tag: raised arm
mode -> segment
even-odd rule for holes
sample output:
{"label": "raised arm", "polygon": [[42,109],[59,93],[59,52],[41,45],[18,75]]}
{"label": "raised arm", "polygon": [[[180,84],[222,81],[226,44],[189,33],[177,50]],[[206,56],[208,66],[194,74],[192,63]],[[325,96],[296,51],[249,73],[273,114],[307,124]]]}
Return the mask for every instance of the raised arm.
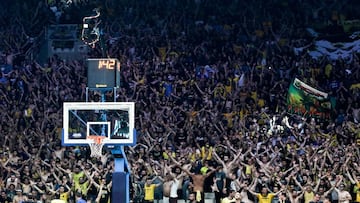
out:
{"label": "raised arm", "polygon": [[174,159],[174,157],[168,154],[169,157],[171,161],[175,163],[176,167],[177,166],[183,171],[190,176],[194,175],[194,174],[190,172],[187,168],[182,167],[180,163]]}
{"label": "raised arm", "polygon": [[215,172],[216,172],[216,169],[215,169],[211,167],[209,167],[209,171],[207,172],[205,176],[206,178],[210,176]]}
{"label": "raised arm", "polygon": [[225,170],[226,166],[226,165],[224,161],[220,158],[216,152],[216,150],[213,150],[213,156],[216,161],[222,165]]}
{"label": "raised arm", "polygon": [[318,178],[315,188],[314,189],[313,188],[314,192],[318,192],[318,191],[320,184],[321,178]]}
{"label": "raised arm", "polygon": [[[30,183],[32,187],[33,188],[39,192],[40,193],[45,193],[47,192],[42,190],[38,187],[37,187],[36,183],[35,183],[31,181]],[[57,193],[55,192],[57,191],[52,190],[51,188],[47,188],[47,190],[53,194]]]}
{"label": "raised arm", "polygon": [[231,169],[235,163],[240,159],[238,158],[241,158],[243,154],[241,149],[237,151],[240,151],[235,155],[233,159],[228,165],[229,169]]}
{"label": "raised arm", "polygon": [[100,201],[102,194],[104,186],[104,183],[101,183],[98,188],[99,188],[99,191],[95,202],[100,202]]}
{"label": "raised arm", "polygon": [[70,180],[72,180],[72,173],[70,169],[66,169],[66,170],[61,167],[60,165],[56,165],[57,168],[65,174],[67,174]]}
{"label": "raised arm", "polygon": [[294,175],[293,177],[292,177],[295,183],[301,190],[301,191],[305,191],[304,188],[300,183]]}
{"label": "raised arm", "polygon": [[359,184],[359,182],[356,178],[356,177],[351,174],[350,173],[347,167],[346,167],[345,171],[346,169],[346,175],[352,184]]}
{"label": "raised arm", "polygon": [[255,188],[258,181],[258,177],[256,176],[253,181],[250,187],[246,189],[248,190],[247,191],[251,193],[252,195],[257,196],[260,194],[256,192],[255,193]]}

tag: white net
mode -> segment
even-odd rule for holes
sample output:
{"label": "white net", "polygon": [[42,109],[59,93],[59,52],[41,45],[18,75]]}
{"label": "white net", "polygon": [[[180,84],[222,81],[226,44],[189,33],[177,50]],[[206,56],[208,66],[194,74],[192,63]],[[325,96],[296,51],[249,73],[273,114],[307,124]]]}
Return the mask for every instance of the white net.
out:
{"label": "white net", "polygon": [[90,143],[89,144],[89,145],[91,152],[90,156],[93,157],[102,157],[102,150],[105,143],[102,142],[105,137],[103,136],[90,136],[86,137],[89,139],[93,139],[95,141]]}
{"label": "white net", "polygon": [[103,143],[89,143],[89,145],[91,152],[90,156],[93,157],[101,157],[102,155],[102,149],[104,145]]}

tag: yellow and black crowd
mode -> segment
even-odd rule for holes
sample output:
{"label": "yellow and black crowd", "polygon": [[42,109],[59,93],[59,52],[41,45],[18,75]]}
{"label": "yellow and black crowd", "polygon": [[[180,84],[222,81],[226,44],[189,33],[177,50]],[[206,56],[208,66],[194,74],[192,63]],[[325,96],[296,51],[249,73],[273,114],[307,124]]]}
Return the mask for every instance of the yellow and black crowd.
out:
{"label": "yellow and black crowd", "polygon": [[[59,0],[39,1],[5,0],[1,5],[0,76],[0,164],[0,203],[49,202],[55,198],[68,202],[111,202],[112,183],[111,176],[114,169],[114,158],[106,148],[101,158],[91,158],[88,147],[65,147],[61,145],[62,113],[62,102],[86,101],[86,67],[83,60],[65,60],[54,54],[43,64],[33,58],[38,54],[44,27],[52,24],[73,23],[81,24],[84,10],[99,6],[102,12],[102,32],[105,44],[90,49],[89,57],[100,57],[105,46],[108,56],[121,60],[121,87],[115,95],[118,102],[129,101],[136,102],[137,145],[125,148],[131,171],[131,202],[176,202],[181,199],[187,202],[204,202],[205,194],[212,194],[215,202],[271,203],[360,202],[360,151],[359,146],[360,126],[360,55],[355,51],[347,58],[332,59],[325,56],[312,57],[308,52],[296,47],[311,47],[316,39],[326,39],[341,42],[350,35],[340,28],[343,20],[357,20],[359,2],[352,0],[343,1],[279,0],[240,1],[236,0],[171,0],[99,1],[83,0],[63,1]],[[286,97],[289,85],[295,77],[330,95],[336,103],[328,120],[292,114],[287,111]],[[316,35],[307,28],[317,28]]]}

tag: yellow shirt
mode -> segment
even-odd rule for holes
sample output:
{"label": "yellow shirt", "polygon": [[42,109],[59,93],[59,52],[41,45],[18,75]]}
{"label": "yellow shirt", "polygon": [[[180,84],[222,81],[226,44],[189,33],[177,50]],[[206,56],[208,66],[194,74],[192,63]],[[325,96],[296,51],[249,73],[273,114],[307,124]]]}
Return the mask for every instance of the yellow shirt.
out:
{"label": "yellow shirt", "polygon": [[313,200],[314,196],[314,193],[312,192],[306,192],[305,190],[304,197],[304,203],[308,203]]}
{"label": "yellow shirt", "polygon": [[161,58],[161,61],[164,62],[166,58],[166,53],[167,49],[166,51],[167,48],[165,47],[158,47],[159,54]]}
{"label": "yellow shirt", "polygon": [[225,90],[226,94],[230,94],[232,90],[232,86],[230,85],[225,85]]}
{"label": "yellow shirt", "polygon": [[350,86],[350,90],[359,89],[360,87],[360,83],[355,83],[357,84],[353,84]]}
{"label": "yellow shirt", "polygon": [[218,98],[217,97],[225,96],[226,91],[224,87],[222,86],[218,86],[214,88],[214,97]]}
{"label": "yellow shirt", "polygon": [[69,192],[63,192],[65,193],[61,193],[59,199],[65,201],[65,203],[67,203],[69,196]]}
{"label": "yellow shirt", "polygon": [[227,121],[227,127],[231,127],[229,128],[233,127],[233,121],[232,123],[233,119],[233,116],[236,114],[232,112],[229,113],[224,113],[223,115]]}
{"label": "yellow shirt", "polygon": [[206,174],[209,169],[208,167],[204,166],[200,169],[201,174],[206,175]]}
{"label": "yellow shirt", "polygon": [[227,196],[225,199],[224,197],[221,201],[221,203],[229,203],[236,202],[236,200],[234,199],[229,199]]}
{"label": "yellow shirt", "polygon": [[211,160],[212,158],[212,153],[213,149],[210,145],[210,147],[206,147],[204,145],[201,149],[201,154],[202,158],[205,158],[205,160]]}
{"label": "yellow shirt", "polygon": [[190,153],[188,157],[189,157],[190,161],[192,162],[196,161],[196,154],[194,153]]}
{"label": "yellow shirt", "polygon": [[331,64],[327,64],[325,67],[325,74],[327,77],[328,79],[330,76],[330,72],[331,74],[332,68],[333,68]]}
{"label": "yellow shirt", "polygon": [[145,195],[144,200],[153,201],[154,199],[154,194],[156,186],[155,184],[150,184],[152,185],[145,185],[144,187],[145,191]]}
{"label": "yellow shirt", "polygon": [[258,99],[258,103],[257,101],[258,106],[262,108],[263,107],[265,106],[265,100],[263,99]]}
{"label": "yellow shirt", "polygon": [[261,195],[263,194],[258,194],[257,197],[259,201],[259,203],[271,203],[272,199],[275,195],[272,193],[270,193],[265,196]]}
{"label": "yellow shirt", "polygon": [[360,202],[360,182],[358,182],[356,186],[357,187],[355,191],[356,191],[356,202]]}
{"label": "yellow shirt", "polygon": [[76,174],[74,172],[73,174],[73,180],[75,184],[79,184],[79,181],[80,177],[84,177],[85,176],[84,172],[80,172]]}
{"label": "yellow shirt", "polygon": [[85,195],[87,195],[89,183],[89,181],[84,182],[83,184],[79,184],[79,189],[80,189],[82,194]]}
{"label": "yellow shirt", "polygon": [[252,91],[251,94],[251,98],[255,101],[257,101],[258,97],[257,96],[257,92],[256,91]]}
{"label": "yellow shirt", "polygon": [[[169,160],[169,156],[167,152],[164,151],[162,155],[163,155],[163,157],[165,160]],[[171,152],[171,156],[175,158],[176,156],[175,152]]]}
{"label": "yellow shirt", "polygon": [[245,168],[245,174],[249,175],[252,174],[252,166],[250,165],[246,165]]}

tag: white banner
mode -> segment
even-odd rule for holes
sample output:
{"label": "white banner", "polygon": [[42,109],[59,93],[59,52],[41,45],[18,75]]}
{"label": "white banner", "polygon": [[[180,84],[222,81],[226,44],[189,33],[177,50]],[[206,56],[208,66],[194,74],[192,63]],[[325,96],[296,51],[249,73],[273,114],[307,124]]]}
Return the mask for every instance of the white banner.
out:
{"label": "white banner", "polygon": [[342,42],[334,43],[324,40],[319,40],[314,42],[313,46],[299,47],[295,47],[293,51],[297,54],[302,51],[307,51],[310,56],[314,59],[318,59],[321,57],[329,57],[330,60],[346,59],[350,62],[353,58],[353,53],[360,53],[360,39],[350,42]]}

